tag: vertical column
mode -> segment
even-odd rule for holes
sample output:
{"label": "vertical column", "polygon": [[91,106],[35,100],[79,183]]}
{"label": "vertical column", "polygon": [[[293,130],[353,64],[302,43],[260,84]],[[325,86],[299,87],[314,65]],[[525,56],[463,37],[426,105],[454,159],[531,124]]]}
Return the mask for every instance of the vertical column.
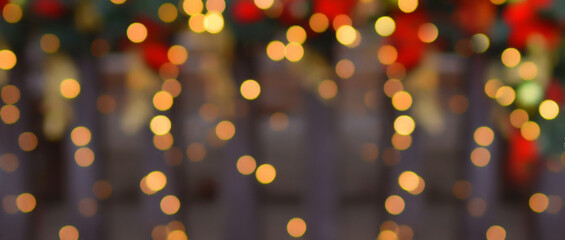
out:
{"label": "vertical column", "polygon": [[[249,113],[234,122],[236,130],[235,137],[228,141],[224,148],[224,160],[225,164],[220,195],[221,199],[225,208],[225,234],[224,239],[231,240],[237,240],[241,239],[256,240],[260,239],[258,228],[259,224],[257,208],[258,200],[256,185],[253,177],[245,176],[239,173],[236,168],[236,162],[240,156],[248,154],[254,156],[256,147],[257,149],[255,116],[256,116],[256,107],[254,103],[249,103]],[[235,60],[233,67],[233,74],[236,85],[239,89],[240,84],[247,79],[255,77],[253,57],[255,56],[253,49],[240,43],[236,48]]]}
{"label": "vertical column", "polygon": [[73,214],[73,224],[77,229],[81,238],[88,239],[102,239],[100,215],[98,211],[99,204],[93,194],[93,186],[99,177],[99,167],[101,159],[96,156],[101,156],[98,151],[98,143],[100,139],[98,132],[97,120],[98,116],[96,109],[97,92],[98,86],[98,72],[94,60],[84,56],[77,59],[79,71],[80,92],[76,98],[68,101],[72,101],[74,116],[74,120],[64,138],[65,154],[67,169],[67,194],[68,204]]}
{"label": "vertical column", "polygon": [[[0,160],[2,165],[0,169],[0,199],[2,207],[0,209],[0,239],[31,239],[33,236],[33,227],[31,217],[34,212],[32,206],[35,208],[36,201],[32,205],[26,204],[28,209],[21,210],[22,205],[18,206],[18,197],[23,193],[29,193],[35,196],[32,187],[29,182],[30,166],[30,162],[34,160],[31,152],[37,147],[37,137],[33,134],[26,134],[30,138],[22,138],[24,144],[19,144],[20,135],[25,132],[32,133],[30,127],[30,108],[28,100],[29,94],[27,83],[27,79],[24,61],[20,58],[14,68],[8,72],[9,79],[8,83],[14,86],[18,89],[19,95],[15,101],[4,102],[4,97],[1,105],[3,110],[2,115],[3,119],[15,119],[15,123],[11,120],[7,120],[7,122],[13,122],[9,124],[4,121],[0,121]],[[8,109],[13,110],[15,106],[18,112],[10,111],[5,111]]]}
{"label": "vertical column", "polygon": [[337,239],[339,194],[337,190],[336,167],[337,148],[335,132],[335,118],[333,108],[323,102],[315,95],[311,93],[307,93],[305,98],[307,119],[306,126],[306,139],[307,174],[308,172],[306,187],[306,213],[308,225],[308,237],[313,240],[332,240]]}
{"label": "vertical column", "polygon": [[497,178],[500,162],[500,158],[498,152],[498,138],[492,130],[492,125],[489,120],[491,103],[483,91],[484,87],[485,69],[485,60],[480,56],[475,56],[469,59],[469,79],[467,79],[469,92],[469,110],[467,114],[467,134],[463,134],[468,143],[465,153],[461,160],[464,161],[466,176],[472,187],[472,193],[468,200],[464,203],[466,210],[463,217],[463,221],[464,225],[461,237],[465,239],[479,239],[484,238],[487,230],[491,225],[495,225],[493,218],[496,212],[496,195],[499,179]]}

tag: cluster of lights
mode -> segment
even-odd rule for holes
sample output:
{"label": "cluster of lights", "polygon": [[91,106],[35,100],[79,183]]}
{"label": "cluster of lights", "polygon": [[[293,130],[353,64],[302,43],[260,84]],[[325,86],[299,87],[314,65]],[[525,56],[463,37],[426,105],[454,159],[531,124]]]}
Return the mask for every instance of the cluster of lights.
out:
{"label": "cluster of lights", "polygon": [[271,60],[276,61],[280,61],[286,58],[289,62],[298,62],[303,58],[304,54],[304,49],[302,45],[306,40],[307,36],[306,32],[301,26],[296,25],[289,27],[286,33],[286,37],[289,43],[285,45],[282,41],[272,41],[267,45],[266,50],[267,55]]}
{"label": "cluster of lights", "polygon": [[413,229],[410,226],[406,225],[399,225],[395,222],[391,220],[388,220],[383,222],[380,226],[379,230],[380,230],[377,240],[400,239],[412,239],[414,235]]}
{"label": "cluster of lights", "polygon": [[[207,32],[213,34],[218,34],[223,30],[224,26],[224,19],[222,13],[225,9],[226,5],[224,0],[216,0],[206,1],[206,5],[200,0],[185,0],[182,6],[185,14],[189,15],[188,25],[191,30],[196,33],[200,33]],[[204,7],[205,7],[207,11],[204,15]]]}

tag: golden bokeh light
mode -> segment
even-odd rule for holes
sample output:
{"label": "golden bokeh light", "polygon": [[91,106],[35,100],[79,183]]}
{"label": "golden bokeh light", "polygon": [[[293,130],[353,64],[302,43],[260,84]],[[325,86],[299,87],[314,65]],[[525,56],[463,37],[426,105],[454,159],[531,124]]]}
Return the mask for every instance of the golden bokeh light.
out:
{"label": "golden bokeh light", "polygon": [[2,50],[0,50],[0,69],[5,70],[9,70],[13,68],[16,64],[17,62],[17,58],[15,54],[11,51],[6,49]]}
{"label": "golden bokeh light", "polygon": [[95,155],[94,153],[90,148],[86,147],[82,147],[76,150],[74,155],[75,161],[80,167],[88,167],[93,163],[95,159]]}
{"label": "golden bokeh light", "polygon": [[385,45],[381,47],[380,47],[378,51],[377,57],[380,63],[384,65],[388,65],[392,64],[397,60],[398,54],[396,48],[390,45]]}
{"label": "golden bokeh light", "polygon": [[206,148],[202,143],[195,142],[190,144],[189,144],[186,150],[187,158],[191,161],[196,162],[200,162],[205,159],[206,155],[207,155]]}
{"label": "golden bokeh light", "polygon": [[383,88],[384,92],[387,96],[392,98],[396,93],[403,90],[404,89],[403,85],[401,81],[397,79],[388,79],[384,84]]}
{"label": "golden bokeh light", "polygon": [[273,129],[275,131],[282,131],[288,128],[289,122],[288,116],[285,113],[279,112],[272,114],[269,119],[269,124],[272,130]]}
{"label": "golden bokeh light", "polygon": [[489,227],[486,233],[486,236],[487,240],[505,240],[506,236],[506,232],[504,228],[498,225],[494,225],[490,227]]}
{"label": "golden bokeh light", "polygon": [[153,140],[154,146],[158,149],[164,151],[168,150],[173,146],[174,140],[174,139],[171,133],[168,133],[164,135],[154,135]]}
{"label": "golden bokeh light", "polygon": [[521,128],[522,125],[529,120],[529,116],[527,112],[525,110],[521,109],[516,109],[512,111],[510,115],[510,124],[516,128]]}
{"label": "golden bokeh light", "polygon": [[407,149],[411,146],[412,142],[412,137],[409,135],[403,135],[396,133],[394,133],[391,139],[391,142],[393,146],[396,150],[403,151]]}
{"label": "golden bokeh light", "polygon": [[307,227],[306,222],[301,218],[299,218],[295,217],[297,218],[292,218],[287,224],[287,230],[288,234],[295,238],[299,238],[303,236],[305,233],[307,229]]}
{"label": "golden bokeh light", "polygon": [[170,23],[177,19],[177,15],[178,17],[178,12],[177,8],[174,4],[170,3],[166,2],[168,3],[164,3],[159,7],[158,11],[158,15],[160,20],[166,23]]}
{"label": "golden bokeh light", "polygon": [[531,210],[537,213],[540,213],[545,212],[549,204],[549,199],[545,194],[541,193],[534,193],[529,199],[529,205]]}
{"label": "golden bokeh light", "polygon": [[490,46],[490,42],[489,37],[482,33],[477,33],[471,37],[471,41],[473,45],[473,49],[475,53],[483,53],[487,51]]}
{"label": "golden bokeh light", "polygon": [[486,82],[485,87],[484,89],[487,96],[494,99],[496,98],[497,90],[498,92],[499,88],[503,86],[503,84],[500,80],[493,78],[494,79],[490,79]]}
{"label": "golden bokeh light", "polygon": [[140,182],[139,186],[143,193],[147,195],[151,195],[156,193],[158,191],[154,191],[150,189],[149,188],[147,185],[146,177],[143,177]]}
{"label": "golden bokeh light", "polygon": [[387,66],[386,69],[386,74],[388,78],[393,79],[403,79],[406,75],[406,70],[405,66],[401,63],[396,62],[392,64]]}
{"label": "golden bokeh light", "polygon": [[109,0],[114,4],[119,5],[124,3],[127,1],[125,0]]}
{"label": "golden bokeh light", "polygon": [[257,181],[262,184],[268,184],[272,182],[273,182],[276,177],[276,169],[270,164],[262,164],[257,168],[255,173]]}
{"label": "golden bokeh light", "polygon": [[148,189],[155,192],[162,190],[167,184],[167,178],[165,174],[160,171],[152,171],[146,176],[145,177],[145,183]]}
{"label": "golden bokeh light", "polygon": [[182,222],[177,220],[173,220],[166,225],[166,229],[171,232],[176,230],[184,232],[185,230],[186,232],[186,228]]}
{"label": "golden bokeh light", "polygon": [[48,34],[44,34],[40,39],[40,46],[42,50],[46,53],[53,53],[57,52],[60,46],[60,41],[58,37],[55,35],[50,33]]}
{"label": "golden bokeh light", "polygon": [[357,32],[355,28],[354,28],[350,25],[343,25],[336,29],[336,37],[338,41],[342,44],[346,46],[352,45],[355,41],[357,37]]}
{"label": "golden bokeh light", "polygon": [[490,2],[496,5],[501,5],[505,3],[507,1],[505,0],[490,0]]}
{"label": "golden bokeh light", "polygon": [[521,126],[520,131],[523,138],[530,141],[534,141],[535,140],[539,137],[540,133],[540,129],[539,125],[535,122],[531,121],[527,121]]}
{"label": "golden bokeh light", "polygon": [[397,133],[403,135],[409,135],[414,131],[415,127],[415,123],[413,119],[410,116],[406,115],[402,115],[397,118],[394,122],[394,128]]}
{"label": "golden bokeh light", "polygon": [[470,215],[474,217],[480,217],[486,212],[487,208],[487,204],[485,200],[481,198],[476,197],[471,199],[467,202],[467,210]]}
{"label": "golden bokeh light", "polygon": [[17,122],[19,120],[20,116],[20,112],[18,108],[16,106],[12,105],[5,105],[1,108],[0,109],[0,117],[5,124],[13,124]]}
{"label": "golden bokeh light", "polygon": [[309,25],[312,30],[317,33],[321,33],[327,30],[329,26],[329,20],[327,16],[322,13],[313,13],[309,20]]}
{"label": "golden bokeh light", "polygon": [[77,146],[84,146],[88,144],[91,140],[92,136],[91,131],[87,128],[83,126],[79,126],[74,128],[71,132],[71,141]]}
{"label": "golden bokeh light", "polygon": [[204,5],[202,1],[200,0],[184,0],[183,5],[183,9],[185,13],[191,16],[202,13],[202,12],[204,9]]}
{"label": "golden bokeh light", "polygon": [[207,30],[206,29],[204,26],[204,23],[205,15],[204,15],[200,13],[190,16],[188,23],[189,27],[193,32],[198,33],[202,33]]}
{"label": "golden bokeh light", "polygon": [[411,94],[405,91],[398,91],[393,95],[392,100],[392,104],[395,109],[399,111],[405,111],[407,110],[411,107],[412,103],[412,99]]}
{"label": "golden bokeh light", "polygon": [[249,175],[253,173],[255,171],[256,167],[256,163],[255,159],[252,156],[246,155],[242,156],[237,160],[237,161],[236,165],[237,169],[241,174],[245,175]]}
{"label": "golden bokeh light", "polygon": [[91,217],[95,215],[98,211],[98,203],[95,199],[91,198],[82,198],[78,203],[78,208],[81,215],[85,217]]}
{"label": "golden bokeh light", "polygon": [[5,104],[16,104],[19,100],[21,96],[21,94],[19,88],[13,85],[4,85],[6,86],[2,87],[0,95],[2,100]]}
{"label": "golden bokeh light", "polygon": [[472,191],[472,185],[467,181],[463,180],[459,180],[454,184],[453,189],[453,193],[456,198],[463,200],[463,199],[467,199],[471,195]]}
{"label": "golden bokeh light", "polygon": [[417,195],[423,192],[425,188],[425,182],[423,178],[419,176],[418,183],[418,184],[417,188],[411,191],[408,192],[413,195]]}
{"label": "golden bokeh light", "polygon": [[140,43],[144,41],[147,37],[148,35],[148,31],[146,27],[146,26],[141,23],[137,22],[133,22],[135,23],[130,24],[127,29],[127,36],[130,41],[134,43]]}
{"label": "golden bokeh light", "polygon": [[224,27],[224,19],[221,13],[215,12],[207,12],[204,18],[204,19],[203,23],[204,27],[209,33],[216,34],[222,31]]}
{"label": "golden bokeh light", "polygon": [[59,231],[59,238],[62,240],[78,240],[79,238],[79,232],[76,227],[75,227],[71,225],[65,225],[67,226],[63,226]]}
{"label": "golden bokeh light", "polygon": [[387,16],[383,16],[379,18],[378,18],[375,23],[375,29],[376,31],[380,36],[387,37],[393,34],[396,28],[396,24],[394,20],[391,17]]}
{"label": "golden bokeh light", "polygon": [[275,1],[273,0],[254,0],[254,4],[260,9],[264,10],[268,9],[272,7]]}
{"label": "golden bokeh light", "polygon": [[422,42],[427,43],[431,43],[435,41],[437,39],[438,35],[438,29],[435,24],[431,23],[426,23],[421,25],[418,29],[418,37]]}
{"label": "golden bokeh light", "polygon": [[169,49],[167,53],[168,60],[172,63],[176,65],[181,65],[185,63],[187,61],[188,57],[188,53],[185,47],[184,47],[180,45],[174,45],[169,48]]}
{"label": "golden bokeh light", "polygon": [[24,151],[28,151],[28,152],[33,150],[37,147],[38,143],[38,139],[36,135],[34,133],[30,132],[24,132],[19,135],[18,140],[19,147]]}
{"label": "golden bokeh light", "polygon": [[521,55],[519,51],[517,49],[513,48],[508,48],[504,50],[501,56],[502,63],[507,67],[511,68],[516,66],[520,63],[521,59]]}
{"label": "golden bokeh light", "polygon": [[4,172],[9,173],[15,172],[18,168],[19,166],[19,162],[18,158],[15,154],[9,153],[7,153],[0,156],[0,170],[1,168]]}
{"label": "golden bokeh light", "polygon": [[20,211],[24,213],[28,213],[34,210],[36,206],[36,200],[34,196],[32,194],[28,193],[21,193],[16,199],[16,203],[17,207]]}
{"label": "golden bokeh light", "polygon": [[415,11],[418,6],[418,0],[398,0],[398,6],[401,11],[405,13],[410,13],[414,11]]}
{"label": "golden bokeh light", "polygon": [[69,99],[73,99],[77,97],[80,93],[81,89],[81,87],[78,81],[74,79],[64,79],[60,84],[60,92],[63,97]]}
{"label": "golden bokeh light", "polygon": [[539,112],[542,117],[547,120],[551,120],[556,118],[559,113],[559,106],[555,101],[548,99],[548,100],[541,101],[543,102],[539,105]]}
{"label": "golden bokeh light", "polygon": [[338,87],[336,83],[334,81],[330,80],[323,80],[318,86],[318,92],[320,96],[324,99],[328,99],[328,100],[333,98],[337,95],[338,91]]}
{"label": "golden bokeh light", "polygon": [[419,184],[420,178],[417,174],[412,171],[404,171],[399,175],[398,179],[398,183],[401,188],[406,191],[409,192],[413,191],[417,189]]}
{"label": "golden bokeh light", "polygon": [[336,30],[340,28],[342,26],[347,25],[352,26],[352,20],[348,15],[344,14],[340,14],[340,15],[335,16],[332,22],[332,26],[334,30]]}
{"label": "golden bokeh light", "polygon": [[178,66],[173,64],[169,62],[164,62],[159,68],[159,77],[163,79],[176,78],[178,77],[180,71]]}
{"label": "golden bokeh light", "polygon": [[303,57],[304,53],[304,49],[303,49],[302,45],[292,42],[285,46],[284,53],[285,57],[291,62],[296,62],[300,61]]}
{"label": "golden bokeh light", "polygon": [[163,135],[168,134],[171,128],[171,122],[169,118],[163,115],[158,115],[154,117],[153,117],[151,121],[150,122],[150,128],[153,133],[157,135]]}
{"label": "golden bokeh light", "polygon": [[397,232],[399,229],[399,225],[395,222],[391,220],[386,220],[382,222],[379,228],[379,229],[382,233],[382,231],[390,230],[394,232]]}
{"label": "golden bokeh light", "polygon": [[172,215],[176,213],[177,213],[180,208],[180,202],[178,198],[176,196],[172,195],[168,195],[164,197],[163,197],[160,203],[160,205],[162,212],[168,215]]}
{"label": "golden bokeh light", "polygon": [[101,200],[108,199],[112,193],[112,185],[106,180],[98,180],[93,184],[92,191],[93,194],[96,198]]}
{"label": "golden bokeh light", "polygon": [[175,98],[179,96],[182,90],[182,86],[180,82],[178,80],[170,78],[171,79],[166,79],[163,83],[161,87],[162,91],[165,91],[169,93]]}
{"label": "golden bokeh light", "polygon": [[481,147],[476,147],[471,153],[470,157],[473,164],[477,167],[485,167],[490,161],[491,155],[489,150],[485,148]]}
{"label": "golden bokeh light", "polygon": [[488,146],[493,142],[494,138],[494,134],[493,130],[489,127],[485,126],[481,126],[475,130],[473,137],[475,142],[479,145],[482,146]]}
{"label": "golden bokeh light", "polygon": [[166,111],[170,109],[172,107],[173,103],[173,97],[169,92],[165,91],[158,91],[153,97],[153,105],[157,110],[162,111]]}
{"label": "golden bokeh light", "polygon": [[2,11],[2,15],[3,15],[5,21],[9,23],[16,23],[20,21],[23,15],[23,11],[20,5],[13,3],[7,3],[4,7]]}
{"label": "golden bokeh light", "polygon": [[398,229],[393,230],[384,230],[378,233],[377,240],[397,240],[399,239],[397,234],[396,231]]}
{"label": "golden bokeh light", "polygon": [[385,202],[385,208],[388,213],[392,215],[398,215],[403,212],[403,211],[405,207],[405,203],[402,197],[401,197],[397,195],[392,195],[388,197]]}
{"label": "golden bokeh light", "polygon": [[297,25],[292,25],[294,26],[289,27],[286,33],[286,37],[289,43],[290,42],[294,42],[299,44],[303,44],[306,40],[307,36],[306,32],[302,27]]}
{"label": "golden bokeh light", "polygon": [[271,60],[275,61],[279,61],[285,58],[285,46],[282,42],[278,41],[272,41],[267,45],[266,50],[267,55]]}
{"label": "golden bokeh light", "polygon": [[336,73],[340,78],[345,79],[352,77],[355,71],[355,66],[351,60],[347,59],[343,59],[337,62],[335,69]]}
{"label": "golden bokeh light", "polygon": [[185,232],[180,230],[174,230],[169,233],[168,232],[167,239],[165,240],[188,240],[188,238]]}
{"label": "golden bokeh light", "polygon": [[252,79],[248,79],[243,82],[240,87],[240,92],[243,97],[248,100],[252,100],[257,99],[261,92],[261,87],[259,83],[256,81]]}
{"label": "golden bokeh light", "polygon": [[513,103],[516,97],[516,93],[514,89],[512,87],[508,86],[501,86],[496,92],[495,97],[498,103],[502,106],[507,106]]}
{"label": "golden bokeh light", "polygon": [[234,125],[232,122],[226,120],[219,122],[216,126],[215,131],[218,138],[225,141],[230,140],[235,134],[236,130]]}
{"label": "golden bokeh light", "polygon": [[520,77],[525,80],[531,80],[538,76],[538,68],[536,64],[532,62],[528,61],[527,61],[519,65],[518,72]]}

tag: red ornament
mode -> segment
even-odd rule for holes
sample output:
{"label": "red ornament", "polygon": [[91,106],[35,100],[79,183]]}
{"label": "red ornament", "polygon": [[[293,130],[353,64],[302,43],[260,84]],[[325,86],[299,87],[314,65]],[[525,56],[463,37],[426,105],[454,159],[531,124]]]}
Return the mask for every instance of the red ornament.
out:
{"label": "red ornament", "polygon": [[562,103],[563,99],[564,90],[560,83],[556,80],[558,79],[554,79],[548,86],[546,92],[546,99],[550,99],[554,101],[559,104]]}
{"label": "red ornament", "polygon": [[550,50],[551,49],[555,49],[560,43],[560,35],[559,26],[552,22],[541,19],[536,13],[539,9],[546,8],[552,3],[548,0],[530,0],[512,4],[507,7],[503,13],[503,20],[507,23],[510,28],[510,33],[508,39],[508,45],[518,48],[525,48],[528,41],[532,36],[537,35],[542,36]]}
{"label": "red ornament", "polygon": [[249,24],[261,21],[264,17],[263,12],[255,5],[253,1],[249,0],[239,0],[232,5],[231,10],[233,18],[237,23],[242,24]]}
{"label": "red ornament", "polygon": [[313,12],[317,12],[322,13],[327,16],[330,21],[333,21],[334,18],[339,15],[346,15],[350,16],[353,8],[357,2],[356,0],[316,0],[313,4]]}
{"label": "red ornament", "polygon": [[62,16],[65,10],[65,8],[62,3],[58,0],[35,0],[31,5],[31,9],[36,13],[44,17],[51,18],[58,18]]}
{"label": "red ornament", "polygon": [[149,66],[156,70],[158,70],[164,63],[168,62],[167,52],[168,50],[168,46],[162,43],[158,42],[145,42],[142,46],[142,51],[144,58],[144,59]]}
{"label": "red ornament", "polygon": [[529,141],[523,138],[519,131],[520,130],[514,130],[509,141],[509,151],[507,167],[507,175],[510,182],[519,186],[522,185],[528,185],[532,183],[536,175],[539,163],[539,150],[536,141]]}
{"label": "red ornament", "polygon": [[455,10],[453,15],[456,20],[461,27],[470,34],[483,33],[489,32],[496,18],[496,9],[494,5],[488,0],[464,0],[458,2],[459,4]]}
{"label": "red ornament", "polygon": [[421,25],[427,22],[427,17],[422,11],[416,11],[411,13],[400,13],[393,17],[396,21],[396,29],[391,38],[391,44],[396,47],[398,53],[397,62],[403,64],[406,69],[411,69],[418,65],[424,55],[426,44],[419,39],[418,34],[418,30]]}

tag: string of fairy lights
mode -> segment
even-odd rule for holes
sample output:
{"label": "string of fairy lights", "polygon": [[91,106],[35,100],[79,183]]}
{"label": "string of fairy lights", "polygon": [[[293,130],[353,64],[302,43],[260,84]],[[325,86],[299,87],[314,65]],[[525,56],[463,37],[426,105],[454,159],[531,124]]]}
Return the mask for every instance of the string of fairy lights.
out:
{"label": "string of fairy lights", "polygon": [[[500,60],[506,70],[485,82],[484,93],[503,107],[515,106],[507,116],[506,120],[526,141],[535,141],[541,136],[540,124],[531,118],[538,115],[545,121],[556,119],[559,114],[560,105],[553,99],[544,99],[543,90],[548,83],[537,81],[540,76],[547,78],[549,70],[541,68],[548,60],[538,56],[544,55],[533,51],[525,58],[517,48],[507,48],[502,52]],[[407,151],[412,144],[416,121],[409,113],[414,101],[412,94],[406,89],[404,81],[408,70],[398,61],[399,49],[386,40],[397,30],[397,24],[393,16],[379,16],[374,23],[374,30],[384,41],[377,51],[376,60],[385,67],[388,78],[383,85],[384,94],[391,99],[392,107],[401,114],[393,122],[394,132],[390,140],[394,149],[384,149],[382,154],[385,164],[393,166],[395,161],[385,157],[386,151]],[[308,52],[305,46],[310,31],[320,34],[329,31],[334,31],[337,42],[348,48],[356,48],[363,40],[362,33],[354,27],[354,20],[346,14],[336,16],[332,19],[322,13],[316,12],[308,17],[305,26],[293,25],[286,29],[286,40],[272,40],[265,47],[265,56],[276,62],[286,60],[291,64],[300,62]],[[171,132],[172,122],[167,114],[182,91],[182,85],[177,79],[181,66],[186,63],[190,53],[184,45],[174,45],[167,48],[167,62],[160,66],[158,72],[162,82],[158,90],[152,93],[152,105],[158,113],[149,120],[149,127],[153,135],[153,143],[156,149],[166,152],[174,149],[174,137]],[[187,26],[191,32],[199,34],[221,34],[225,27],[224,13],[227,3],[223,0],[183,0],[177,5],[168,2],[161,4],[157,10],[157,17],[164,23],[173,23],[183,14],[188,17]],[[481,126],[473,131],[473,138],[476,145],[470,154],[470,160],[475,167],[482,168],[490,164],[491,154],[488,148],[494,142],[495,132],[489,126]],[[269,163],[259,164],[252,155],[241,155],[234,166],[241,175],[254,175],[258,182],[266,185],[275,181],[277,173],[276,167]],[[71,142],[78,148],[73,155],[77,166],[88,168],[95,160],[94,151],[89,147],[92,137],[91,130],[84,126],[75,126],[70,133]],[[22,93],[16,85],[6,84],[1,88],[1,97],[4,104],[0,110],[0,118],[5,125],[15,125],[20,119],[20,110],[17,105]],[[93,186],[93,198],[83,198],[79,204],[80,212],[86,217],[96,214],[97,200],[107,199],[111,193],[111,184],[105,180],[97,180]],[[4,208],[8,213],[31,213],[37,205],[36,199],[30,192],[17,195],[8,195],[2,200]],[[468,199],[469,215],[480,216],[486,207],[484,200],[479,198],[471,198],[472,186],[468,181],[460,180],[454,185],[454,195],[460,199]],[[406,170],[399,175],[397,183],[401,189],[412,195],[420,195],[425,189],[425,180],[413,170]],[[166,187],[168,180],[164,172],[155,170],[143,176],[139,184],[141,191],[147,195],[153,195]],[[562,201],[560,197],[537,192],[530,196],[529,207],[533,212],[541,213],[546,211],[556,213],[561,209],[552,206]],[[414,234],[410,226],[398,224],[389,220],[381,225],[377,239],[411,239]],[[185,228],[180,221],[172,221],[166,225],[155,226],[152,233],[153,239],[188,239]],[[471,51],[477,54],[485,53],[490,48],[490,38],[484,33],[476,33],[469,38],[456,44],[455,50],[462,55],[468,54],[465,49],[466,44],[471,44]],[[61,98],[71,101],[81,93],[81,83],[74,78],[59,79],[58,89]],[[132,44],[142,44],[148,37],[148,27],[142,22],[130,23],[124,33]],[[440,33],[435,23],[427,22],[420,25],[417,30],[418,39],[425,44],[434,44]],[[16,24],[24,17],[24,10],[17,0],[4,5],[2,16],[7,23]],[[221,120],[215,124],[213,132],[220,141],[230,141],[237,132],[234,123],[229,120]],[[278,18],[282,12],[282,2],[275,0],[253,0],[254,5],[271,18]],[[246,100],[253,101],[261,95],[261,85],[256,80],[248,79],[239,86],[239,93]],[[317,83],[316,91],[323,100],[333,100],[338,93],[338,86],[334,80],[324,79]],[[52,33],[44,33],[39,40],[40,49],[47,54],[58,53],[61,44],[59,37]],[[182,206],[178,196],[170,194],[161,198],[159,207],[165,215],[175,215]],[[390,195],[385,199],[384,208],[391,215],[401,215],[405,207],[404,199],[398,195]],[[21,151],[27,152],[35,150],[39,142],[36,134],[27,131],[19,134],[18,143]],[[349,79],[355,74],[355,65],[350,59],[340,59],[335,66],[335,73],[342,79]],[[306,222],[300,216],[288,220],[287,231],[291,237],[300,238],[306,233]],[[1,49],[0,54],[0,70],[8,73],[17,63],[17,55],[11,49]],[[14,173],[20,164],[17,156],[11,152],[0,155],[0,168],[7,173]],[[202,161],[206,155],[206,148],[203,144],[196,142],[188,145],[186,152],[188,159],[195,162]],[[278,111],[270,116],[269,120],[272,130],[282,131],[288,127],[288,115]],[[116,101],[111,95],[100,95],[97,102],[99,112],[107,114],[115,109]],[[212,122],[217,120],[219,108],[208,102],[200,108],[200,115],[204,120]],[[91,53],[100,58],[109,52],[109,43],[103,39],[95,39],[91,45]],[[419,7],[418,0],[398,0],[394,6],[404,13],[414,13]],[[502,226],[492,225],[485,233],[488,240],[504,239],[507,233]],[[60,239],[78,239],[79,231],[73,225],[64,225],[59,232]],[[364,160],[376,159],[378,148],[373,144],[365,144],[361,150]],[[454,112],[463,113],[469,103],[465,96],[458,95],[451,99],[456,106]],[[493,5],[504,5],[506,0],[490,0]],[[126,4],[126,0],[109,0],[116,5]],[[369,4],[374,0],[363,0],[358,4]],[[365,103],[370,102],[371,94],[366,94]],[[465,105],[461,111],[457,105]]]}

